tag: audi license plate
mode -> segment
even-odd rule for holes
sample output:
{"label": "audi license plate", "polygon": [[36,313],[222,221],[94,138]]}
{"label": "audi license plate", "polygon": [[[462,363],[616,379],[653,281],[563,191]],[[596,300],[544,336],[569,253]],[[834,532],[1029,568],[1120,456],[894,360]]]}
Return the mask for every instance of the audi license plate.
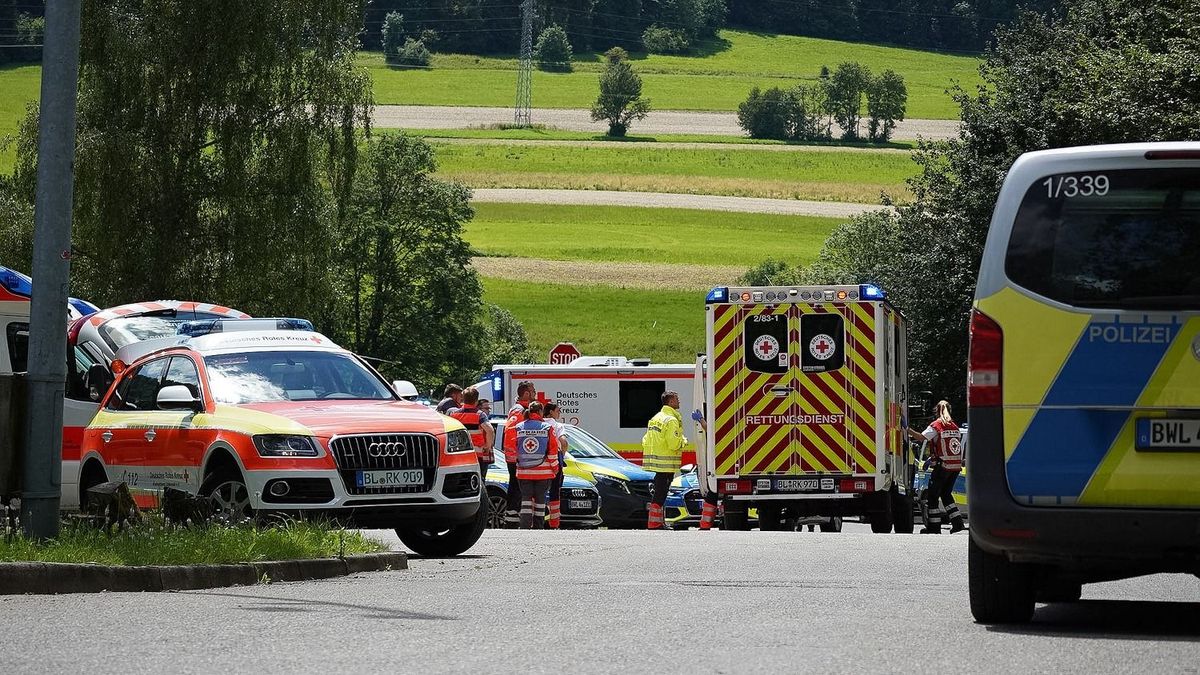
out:
{"label": "audi license plate", "polygon": [[589,510],[594,507],[593,502],[589,500],[568,500],[568,508]]}
{"label": "audi license plate", "polygon": [[409,469],[407,470],[384,470],[358,471],[356,477],[357,487],[363,488],[408,487],[422,485],[424,481],[424,471],[420,469]]}
{"label": "audi license plate", "polygon": [[1137,421],[1136,447],[1140,450],[1167,450],[1200,451],[1200,419],[1178,419],[1142,418]]}
{"label": "audi license plate", "polygon": [[817,491],[821,489],[819,478],[797,478],[795,479],[776,479],[774,482],[774,489],[783,492],[794,492]]}

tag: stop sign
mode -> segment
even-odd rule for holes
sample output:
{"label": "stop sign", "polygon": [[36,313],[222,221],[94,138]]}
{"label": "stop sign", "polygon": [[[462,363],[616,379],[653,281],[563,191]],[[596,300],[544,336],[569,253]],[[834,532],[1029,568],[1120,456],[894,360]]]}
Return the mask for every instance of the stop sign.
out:
{"label": "stop sign", "polygon": [[568,365],[575,359],[582,355],[572,342],[560,342],[549,351],[549,365]]}

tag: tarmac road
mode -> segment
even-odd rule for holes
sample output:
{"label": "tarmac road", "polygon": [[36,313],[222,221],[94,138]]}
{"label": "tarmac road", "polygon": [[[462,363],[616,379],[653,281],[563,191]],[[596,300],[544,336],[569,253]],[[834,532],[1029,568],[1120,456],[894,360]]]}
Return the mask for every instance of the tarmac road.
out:
{"label": "tarmac road", "polygon": [[409,571],[368,574],[340,580],[180,593],[0,598],[0,673],[256,672],[603,673],[902,672],[1195,672],[1200,665],[1200,581],[1190,576],[1162,576],[1087,586],[1081,603],[1040,606],[1033,624],[1013,628],[974,625],[967,606],[966,536],[872,535],[864,526],[847,524],[844,533],[720,532],[488,532],[469,557],[447,560],[413,560]]}
{"label": "tarmac road", "polygon": [[[371,124],[377,128],[460,128],[481,127],[513,123],[513,108],[493,107],[384,105],[376,105]],[[744,135],[744,130],[738,125],[736,112],[707,112],[662,110],[650,112],[645,119],[631,123],[630,132],[638,136],[662,134]],[[569,131],[593,131],[599,134],[605,132],[605,125],[591,120],[589,111],[584,109],[538,109],[532,111],[532,123]],[[936,120],[910,119],[898,122],[894,134],[894,139],[911,140],[920,137],[931,141],[957,137],[959,120]]]}

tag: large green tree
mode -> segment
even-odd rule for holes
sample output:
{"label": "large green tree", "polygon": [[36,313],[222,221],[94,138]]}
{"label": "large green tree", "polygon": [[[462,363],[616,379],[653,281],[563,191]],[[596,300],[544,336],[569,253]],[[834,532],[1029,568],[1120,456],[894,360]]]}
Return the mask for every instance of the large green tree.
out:
{"label": "large green tree", "polygon": [[[189,296],[228,303],[254,313],[290,312],[319,318],[331,302],[328,274],[334,216],[348,192],[357,153],[356,126],[366,126],[371,102],[370,80],[353,62],[361,18],[359,0],[281,0],[267,4],[234,0],[84,0],[75,196],[73,291],[102,304],[172,296]],[[32,185],[36,145],[26,141],[18,158],[17,184]],[[35,117],[26,122],[26,137],[36,134]]]}

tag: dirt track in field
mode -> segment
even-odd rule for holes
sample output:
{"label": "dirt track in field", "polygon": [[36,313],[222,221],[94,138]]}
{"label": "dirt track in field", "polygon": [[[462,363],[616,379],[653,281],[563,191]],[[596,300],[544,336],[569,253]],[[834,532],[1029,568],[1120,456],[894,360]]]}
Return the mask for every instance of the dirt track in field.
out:
{"label": "dirt track in field", "polygon": [[577,285],[603,285],[622,288],[636,288],[666,290],[707,290],[715,286],[731,284],[746,270],[742,266],[712,266],[685,264],[545,260],[525,258],[477,257],[472,259],[472,263],[481,276],[541,283]]}
{"label": "dirt track in field", "polygon": [[694,209],[719,211],[846,218],[885,208],[879,205],[785,199],[666,193],[601,190],[539,189],[512,188],[508,189],[490,189],[480,188],[474,190],[473,201],[496,203],[527,203],[557,205],[631,206],[638,207]]}

